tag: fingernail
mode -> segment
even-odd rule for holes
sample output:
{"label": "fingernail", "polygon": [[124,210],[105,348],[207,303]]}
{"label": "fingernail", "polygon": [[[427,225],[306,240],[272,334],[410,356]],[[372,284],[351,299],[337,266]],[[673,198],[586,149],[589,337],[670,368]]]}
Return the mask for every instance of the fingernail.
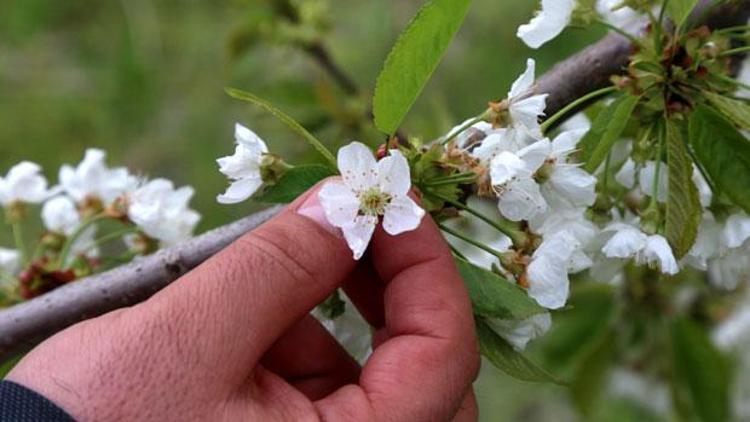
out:
{"label": "fingernail", "polygon": [[340,230],[330,224],[326,216],[325,211],[319,200],[317,192],[308,197],[298,210],[297,213],[311,220],[328,232],[338,237],[342,237]]}

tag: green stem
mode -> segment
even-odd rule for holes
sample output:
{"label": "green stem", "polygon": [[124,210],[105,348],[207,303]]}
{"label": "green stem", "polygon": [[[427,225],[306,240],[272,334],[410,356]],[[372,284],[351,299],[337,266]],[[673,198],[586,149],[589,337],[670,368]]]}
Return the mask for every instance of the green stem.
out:
{"label": "green stem", "polygon": [[22,227],[20,222],[16,221],[11,224],[14,241],[16,249],[21,253],[23,263],[25,264],[29,263],[29,257],[26,248],[23,233]]}
{"label": "green stem", "polygon": [[113,240],[117,240],[127,234],[133,233],[138,231],[138,227],[132,226],[134,227],[127,227],[108,234],[101,237],[95,240],[90,246],[86,248],[85,252],[89,252],[89,251],[106,243]]}
{"label": "green stem", "polygon": [[428,181],[423,184],[425,186],[441,186],[449,184],[459,183],[471,183],[475,181],[477,176],[475,173],[462,173],[456,175],[438,178]]}
{"label": "green stem", "polygon": [[726,82],[730,83],[747,90],[750,90],[750,85],[747,84],[733,78],[724,75],[718,74],[717,77],[722,80]]}
{"label": "green stem", "polygon": [[652,184],[652,203],[658,203],[658,198],[659,181],[662,162],[662,158],[664,151],[665,146],[666,130],[666,126],[660,129],[659,140],[659,152],[656,160],[655,175],[654,180]]}
{"label": "green stem", "polygon": [[728,50],[727,50],[719,54],[719,57],[724,57],[739,54],[750,52],[750,46],[745,46],[736,48]]}
{"label": "green stem", "polygon": [[612,86],[603,88],[590,93],[576,100],[569,104],[549,118],[540,126],[543,133],[544,133],[557,122],[573,110],[589,101],[609,94],[616,91],[618,87]]}
{"label": "green stem", "polygon": [[526,234],[521,230],[519,228],[517,224],[508,220],[501,218],[496,221],[475,210],[468,206],[456,201],[440,196],[435,196],[452,206],[464,211],[466,211],[510,238],[515,246],[521,248],[525,247],[528,240]]}
{"label": "green stem", "polygon": [[603,192],[605,196],[608,195],[608,186],[609,174],[611,163],[612,155],[612,151],[610,150],[605,160],[605,165],[603,177],[604,177],[603,182]]}
{"label": "green stem", "polygon": [[83,234],[85,230],[100,221],[108,218],[108,216],[104,214],[97,214],[80,224],[76,229],[66,240],[61,251],[58,264],[60,269],[64,269],[69,257],[72,247],[77,239]]}
{"label": "green stem", "polygon": [[750,31],[750,25],[739,25],[741,26],[737,26],[729,27],[717,30],[714,31],[714,34],[728,34],[738,32],[746,32]]}
{"label": "green stem", "polygon": [[457,257],[463,259],[463,260],[468,262],[469,261],[466,256],[462,253],[455,247],[454,246],[449,244],[449,246],[453,254]]}
{"label": "green stem", "polygon": [[504,255],[500,252],[482,243],[468,237],[448,227],[441,223],[437,223],[440,229],[451,235],[496,257],[502,260]]}
{"label": "green stem", "polygon": [[476,124],[481,122],[485,120],[488,110],[485,110],[484,112],[477,116],[471,119],[448,135],[446,139],[441,142],[442,146],[447,144],[458,136],[462,133],[470,128]]}
{"label": "green stem", "polygon": [[595,22],[619,34],[628,39],[632,43],[636,45],[640,45],[640,41],[632,35],[621,29],[601,19],[596,19]]}

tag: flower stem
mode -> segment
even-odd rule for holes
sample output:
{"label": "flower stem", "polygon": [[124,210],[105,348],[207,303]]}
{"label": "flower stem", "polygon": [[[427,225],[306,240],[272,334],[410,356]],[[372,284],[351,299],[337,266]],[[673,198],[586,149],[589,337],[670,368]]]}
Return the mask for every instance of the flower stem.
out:
{"label": "flower stem", "polygon": [[29,258],[28,253],[26,249],[21,223],[19,221],[15,221],[11,224],[15,247],[21,254],[24,265],[29,263]]}
{"label": "flower stem", "polygon": [[89,252],[89,251],[106,243],[110,241],[119,239],[125,235],[139,231],[138,228],[134,226],[131,226],[112,232],[101,237],[95,240],[90,246],[86,248],[85,252]]}
{"label": "flower stem", "polygon": [[466,205],[448,198],[437,196],[439,198],[452,206],[469,213],[486,223],[510,238],[515,246],[522,248],[526,245],[528,239],[525,233],[519,228],[517,224],[503,218],[497,220],[497,221],[490,218]]}
{"label": "flower stem", "polygon": [[750,90],[750,85],[747,84],[733,78],[729,77],[725,75],[718,74],[717,77],[723,81],[733,84],[741,88],[748,90]]}
{"label": "flower stem", "polygon": [[474,173],[461,173],[455,175],[432,179],[424,183],[424,186],[440,186],[457,183],[470,183],[476,180],[477,175]]}
{"label": "flower stem", "polygon": [[462,133],[470,128],[476,124],[485,120],[488,110],[486,110],[479,115],[471,119],[461,126],[449,134],[446,139],[441,142],[442,146],[447,144],[458,136]]}
{"label": "flower stem", "polygon": [[85,230],[100,221],[109,218],[106,214],[101,213],[93,216],[79,225],[76,229],[66,240],[62,248],[59,258],[59,268],[63,269],[67,263],[72,247],[77,239],[83,234]]}
{"label": "flower stem", "polygon": [[745,46],[736,48],[728,50],[727,50],[719,54],[719,57],[724,57],[739,54],[750,52],[750,46]]}
{"label": "flower stem", "polygon": [[574,101],[566,106],[541,124],[541,129],[544,134],[556,123],[573,110],[589,101],[609,94],[616,91],[618,87],[610,86],[590,93]]}
{"label": "flower stem", "polygon": [[628,39],[632,43],[636,45],[640,45],[640,41],[632,35],[621,29],[601,19],[596,19],[595,22],[600,25],[617,33]]}
{"label": "flower stem", "polygon": [[714,31],[714,34],[728,34],[738,32],[746,32],[750,31],[750,25],[739,25],[741,26],[737,26],[729,27],[717,30]]}
{"label": "flower stem", "polygon": [[440,229],[451,235],[484,251],[500,259],[503,259],[503,254],[500,252],[482,243],[468,237],[448,227],[441,223],[437,223]]}

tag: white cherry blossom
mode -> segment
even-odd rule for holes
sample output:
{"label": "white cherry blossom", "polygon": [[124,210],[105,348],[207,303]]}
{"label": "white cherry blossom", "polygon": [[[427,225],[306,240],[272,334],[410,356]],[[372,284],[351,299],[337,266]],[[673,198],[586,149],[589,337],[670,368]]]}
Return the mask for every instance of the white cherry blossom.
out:
{"label": "white cherry blossom", "polygon": [[733,214],[726,220],[722,235],[722,239],[726,248],[741,248],[750,238],[750,216],[744,213]]}
{"label": "white cherry blossom", "polygon": [[540,246],[533,254],[525,275],[528,286],[528,294],[541,306],[550,309],[558,309],[564,307],[569,294],[569,287],[568,268],[572,254],[581,246],[571,234],[564,230],[545,238]]}
{"label": "white cherry blossom", "polygon": [[17,250],[5,248],[0,247],[0,273],[7,275],[14,275],[20,270],[21,262],[21,253]]}
{"label": "white cherry blossom", "polygon": [[190,238],[195,227],[200,219],[200,214],[189,208],[189,202],[194,194],[194,189],[188,186],[176,189],[171,181],[164,179],[156,179],[146,183],[134,191],[128,198],[128,216],[145,234],[162,242],[166,247]]}
{"label": "white cherry blossom", "polygon": [[602,250],[605,256],[609,258],[630,259],[635,259],[636,264],[643,265],[656,266],[664,273],[672,275],[677,274],[680,270],[672,251],[666,239],[660,235],[648,235],[644,233],[637,228],[627,224],[619,223],[615,223],[608,228],[607,231],[614,231],[614,234],[604,246]]}
{"label": "white cherry blossom", "polygon": [[47,199],[51,193],[48,189],[48,183],[45,177],[41,173],[41,168],[38,164],[27,161],[24,161],[11,168],[5,177],[0,177],[0,205],[7,207],[15,203],[28,203],[33,204],[40,203]]}
{"label": "white cherry blossom", "polygon": [[358,142],[354,142],[338,150],[338,166],[342,176],[341,180],[327,182],[320,191],[319,197],[329,223],[341,229],[355,259],[360,259],[367,247],[381,216],[383,220],[383,228],[389,234],[394,236],[417,228],[425,213],[408,195],[411,185],[410,170],[406,158],[397,150],[391,150],[389,156],[377,161],[368,147]]}
{"label": "white cherry blossom", "polygon": [[79,225],[81,221],[80,215],[73,200],[66,196],[60,195],[46,201],[42,209],[42,219],[46,229],[53,232],[65,235],[69,235],[73,233]]}
{"label": "white cherry blossom", "polygon": [[139,180],[125,168],[109,168],[106,164],[106,153],[99,149],[87,149],[84,158],[75,168],[69,165],[63,165],[59,172],[59,181],[61,189],[68,195],[80,204],[88,200],[97,200],[106,205],[135,188]]}
{"label": "white cherry blossom", "polygon": [[268,149],[265,143],[259,136],[249,129],[238,123],[235,126],[235,134],[236,146],[234,155],[220,158],[216,161],[220,167],[219,171],[225,175],[232,181],[230,186],[225,193],[218,196],[217,201],[223,204],[235,204],[246,200],[252,196],[263,184],[261,172],[261,166],[264,155],[268,153]]}
{"label": "white cherry blossom", "polygon": [[603,19],[611,25],[616,27],[632,35],[637,35],[645,26],[645,21],[644,16],[631,8],[624,5],[622,0],[598,0],[596,4],[596,10]]}
{"label": "white cherry blossom", "polygon": [[542,185],[542,193],[547,201],[554,209],[587,207],[593,205],[596,199],[595,188],[598,180],[575,164],[570,164],[566,162],[567,157],[574,152],[577,144],[587,131],[583,130],[562,132],[552,141],[550,154],[546,160],[546,165],[550,168],[548,178]]}
{"label": "white cherry blossom", "polygon": [[514,349],[520,352],[524,350],[530,341],[542,336],[547,333],[551,327],[552,322],[550,314],[547,311],[522,320],[485,319],[487,325],[496,333],[512,345]]}
{"label": "white cherry blossom", "polygon": [[[462,233],[474,240],[480,242],[494,250],[500,252],[508,251],[512,245],[511,238],[494,230],[487,230],[487,223],[469,213],[463,213],[460,217],[447,220],[444,224],[454,230]],[[491,271],[494,266],[501,269],[500,264],[496,256],[453,236],[446,236],[447,241],[463,255],[468,261],[477,266]],[[472,196],[467,199],[467,205],[490,219],[498,219],[502,218],[495,203],[487,199]]]}
{"label": "white cherry blossom", "polygon": [[534,232],[547,237],[553,236],[564,231],[574,239],[579,246],[573,250],[568,261],[567,267],[567,271],[572,274],[580,272],[593,266],[594,262],[589,251],[592,247],[594,241],[599,233],[599,228],[585,217],[585,209],[565,209],[561,210],[550,210],[545,214],[536,218],[529,222]]}
{"label": "white cherry blossom", "polygon": [[535,49],[540,47],[544,44],[558,36],[571,22],[573,12],[576,7],[576,0],[542,0],[541,5],[541,9],[533,19],[528,23],[520,26],[517,31],[517,36],[521,39],[530,47]]}
{"label": "white cherry blossom", "polygon": [[549,139],[545,139],[520,150],[517,154],[505,151],[496,156],[491,162],[490,171],[491,182],[496,192],[498,199],[498,207],[503,216],[514,221],[528,220],[546,211],[547,207],[546,201],[542,195],[540,187],[533,177],[535,173],[544,163],[551,150]]}

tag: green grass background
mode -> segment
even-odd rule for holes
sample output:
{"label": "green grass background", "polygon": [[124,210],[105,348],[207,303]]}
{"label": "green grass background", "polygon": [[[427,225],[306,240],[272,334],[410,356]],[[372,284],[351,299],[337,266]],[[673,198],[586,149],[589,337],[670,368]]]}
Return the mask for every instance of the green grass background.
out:
{"label": "green grass background", "polygon": [[[258,1],[222,0],[108,0],[3,0],[0,4],[0,174],[24,158],[42,164],[53,181],[62,163],[79,161],[86,147],[101,147],[109,152],[111,165],[123,165],[150,177],[165,177],[197,188],[193,206],[203,214],[200,232],[241,217],[254,209],[254,205],[219,206],[214,197],[226,187],[226,179],[218,173],[214,159],[233,152],[233,123],[237,120],[256,130],[272,148],[293,163],[315,159],[307,145],[272,118],[226,96],[222,88],[232,86],[259,93],[311,127],[326,113],[315,94],[330,85],[328,78],[310,58],[290,46],[263,42],[231,60],[228,43],[248,23]],[[503,97],[530,55],[538,60],[540,72],[600,36],[602,32],[572,29],[539,51],[531,51],[514,37],[517,26],[530,18],[535,2],[528,0],[475,0],[467,21],[426,90],[405,122],[405,132],[427,138],[438,136],[454,124],[482,110],[488,100]],[[332,32],[324,39],[336,61],[365,89],[369,92],[392,43],[422,2],[415,0],[331,0]],[[477,384],[483,421],[567,420],[574,417],[561,400],[564,388],[514,382],[486,365]],[[315,132],[332,147],[348,141],[346,131],[321,128]],[[7,243],[10,238],[3,232],[0,241]],[[362,139],[373,144],[381,139]]]}

